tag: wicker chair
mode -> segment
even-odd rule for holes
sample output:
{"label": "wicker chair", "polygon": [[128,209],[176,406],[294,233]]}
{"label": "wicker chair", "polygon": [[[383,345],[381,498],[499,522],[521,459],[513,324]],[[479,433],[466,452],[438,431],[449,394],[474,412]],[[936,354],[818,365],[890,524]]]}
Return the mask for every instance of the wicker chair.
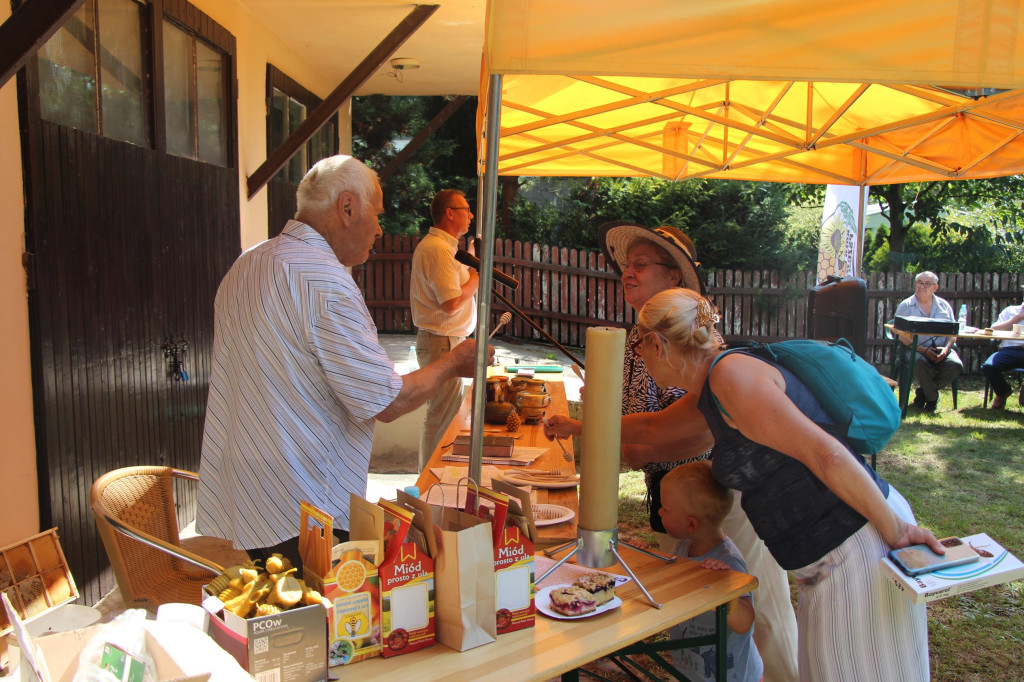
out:
{"label": "wicker chair", "polygon": [[233,549],[229,540],[207,537],[180,539],[175,509],[174,494],[174,479],[198,481],[196,473],[157,466],[120,468],[96,479],[89,496],[98,528],[126,608],[144,608],[154,612],[160,604],[174,602],[200,604],[202,586],[222,571],[222,567],[242,563],[249,557],[244,551]]}

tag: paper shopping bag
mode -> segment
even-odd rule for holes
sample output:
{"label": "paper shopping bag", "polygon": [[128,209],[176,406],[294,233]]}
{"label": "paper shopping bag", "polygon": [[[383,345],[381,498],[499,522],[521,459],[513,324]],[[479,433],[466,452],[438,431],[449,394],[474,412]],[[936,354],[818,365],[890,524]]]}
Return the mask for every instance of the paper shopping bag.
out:
{"label": "paper shopping bag", "polygon": [[435,568],[435,612],[437,640],[459,652],[496,641],[495,588],[491,526],[490,521],[447,507],[442,510],[439,531],[440,539]]}

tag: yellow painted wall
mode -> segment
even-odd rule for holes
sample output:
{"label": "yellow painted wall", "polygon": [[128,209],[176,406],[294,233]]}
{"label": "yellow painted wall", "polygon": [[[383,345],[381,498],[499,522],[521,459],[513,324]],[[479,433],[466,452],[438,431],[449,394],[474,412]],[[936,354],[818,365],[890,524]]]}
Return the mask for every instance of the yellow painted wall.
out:
{"label": "yellow painted wall", "polygon": [[[266,188],[261,189],[250,201],[247,197],[246,179],[267,159],[266,138],[266,66],[268,62],[320,97],[326,97],[338,83],[328,81],[310,64],[279,39],[246,8],[231,0],[190,0],[200,9],[221,25],[227,28],[236,38],[238,63],[237,72],[239,83],[238,120],[240,177],[239,196],[241,212],[241,240],[243,250],[266,239],[268,233]],[[351,148],[349,106],[342,107],[339,126],[344,131],[341,135],[341,147],[347,154]]]}
{"label": "yellow painted wall", "polygon": [[[37,532],[39,523],[29,343],[27,295],[25,275],[21,260],[24,249],[24,206],[20,139],[17,106],[16,78],[12,78],[0,88],[0,208],[0,297],[0,379],[0,436],[3,444],[0,459],[3,463],[4,507],[0,515],[0,546],[5,546]],[[0,23],[10,16],[10,3],[0,3]]]}
{"label": "yellow painted wall", "polygon": [[[24,202],[19,127],[15,78],[0,87],[0,205],[3,209],[0,224],[0,341],[0,427],[3,442],[4,506],[0,514],[0,547],[39,531],[39,509],[33,414],[26,284],[21,259],[24,248]],[[268,61],[305,87],[324,98],[336,85],[318,74],[317,69],[277,38],[245,8],[233,0],[204,0],[193,3],[236,36],[239,88],[238,117],[239,151],[239,192],[242,248],[246,248],[265,239],[268,232],[265,188],[251,201],[247,200],[246,179],[266,159],[266,66]],[[351,150],[349,107],[345,106],[340,119],[342,150]],[[0,23],[10,15],[10,3],[0,2]]]}

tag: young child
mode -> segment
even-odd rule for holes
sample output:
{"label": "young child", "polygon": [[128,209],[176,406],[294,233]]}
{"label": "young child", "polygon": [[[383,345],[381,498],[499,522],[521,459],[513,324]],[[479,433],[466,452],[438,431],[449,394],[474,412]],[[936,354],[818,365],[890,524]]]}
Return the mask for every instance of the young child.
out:
{"label": "young child", "polygon": [[[741,572],[748,572],[743,557],[729,538],[723,533],[722,524],[733,503],[733,494],[714,480],[708,460],[680,464],[664,476],[661,482],[661,508],[659,512],[667,534],[680,540],[676,554],[702,563],[703,567],[712,570],[732,569]],[[750,593],[728,602],[727,624],[730,630],[727,647],[728,681],[733,682],[757,682],[763,676],[763,664],[752,637],[754,612]],[[716,671],[714,646],[706,646],[674,650],[672,656],[676,666],[692,679],[713,681]],[[715,614],[711,611],[675,626],[670,630],[672,639],[713,635]]]}

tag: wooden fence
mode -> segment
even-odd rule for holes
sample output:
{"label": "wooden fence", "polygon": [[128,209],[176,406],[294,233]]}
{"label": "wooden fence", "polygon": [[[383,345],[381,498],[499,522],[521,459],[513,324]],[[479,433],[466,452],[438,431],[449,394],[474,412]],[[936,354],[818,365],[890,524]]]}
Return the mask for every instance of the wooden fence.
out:
{"label": "wooden fence", "polygon": [[[597,325],[630,327],[636,315],[625,302],[619,277],[606,265],[604,254],[501,239],[495,245],[495,267],[521,281],[515,291],[496,283],[496,289],[563,345],[577,348],[584,344],[586,327]],[[712,273],[707,280],[708,293],[723,315],[722,331],[727,343],[748,340],[776,341],[807,336],[806,317],[808,291],[816,285],[814,272],[785,276],[773,271],[745,271],[723,270]],[[412,253],[420,238],[385,236],[377,252],[354,272],[379,333],[413,333],[409,299]],[[1021,302],[1022,274],[986,273],[982,274],[940,274],[939,294],[957,310],[966,302],[971,326],[989,327],[1005,306]],[[867,359],[878,366],[891,362],[891,342],[885,338],[883,324],[893,318],[898,303],[913,292],[913,273],[872,273],[868,275]],[[989,342],[966,340],[959,349],[967,372],[975,372],[991,351]],[[516,316],[501,332],[515,338],[544,342],[541,335]],[[494,320],[508,308],[495,297],[491,309]]]}

